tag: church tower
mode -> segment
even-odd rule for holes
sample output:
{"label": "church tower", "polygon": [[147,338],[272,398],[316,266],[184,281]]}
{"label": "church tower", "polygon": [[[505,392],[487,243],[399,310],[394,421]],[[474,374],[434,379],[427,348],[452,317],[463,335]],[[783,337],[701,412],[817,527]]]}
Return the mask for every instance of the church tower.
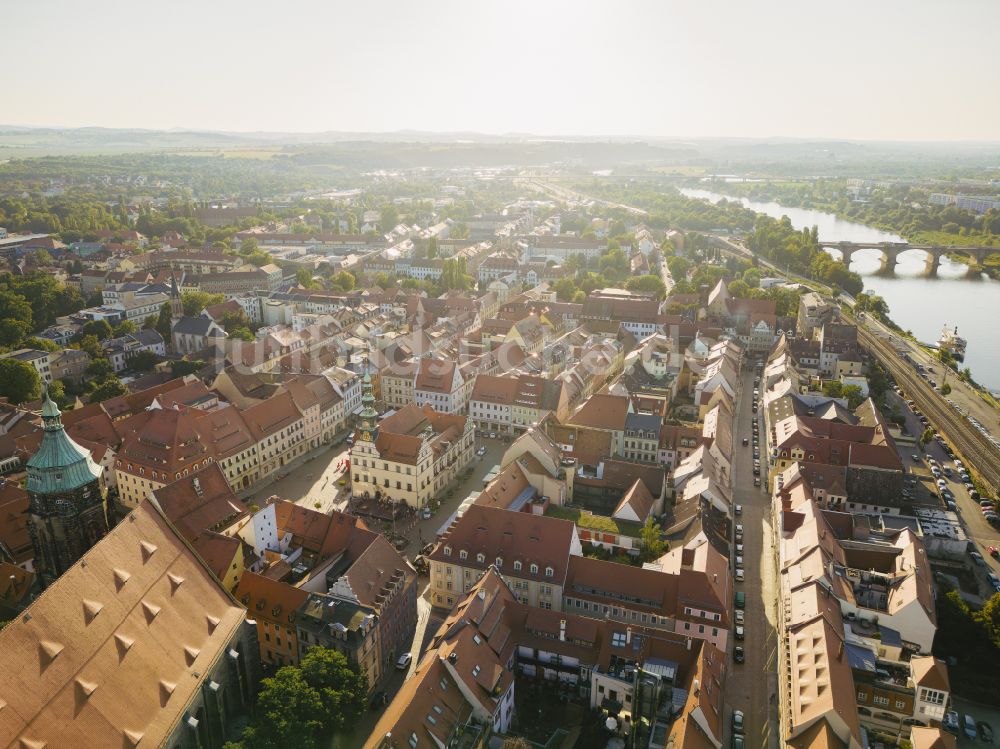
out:
{"label": "church tower", "polygon": [[108,532],[104,491],[101,479],[102,470],[93,460],[90,452],[71,439],[64,430],[59,409],[46,393],[42,413],[44,429],[39,449],[27,462],[27,490],[29,497],[28,529],[34,549],[34,566],[44,585],[49,585],[73,564]]}
{"label": "church tower", "polygon": [[181,294],[174,271],[171,269],[171,286],[170,295],[171,317],[176,320],[183,316],[183,308]]}

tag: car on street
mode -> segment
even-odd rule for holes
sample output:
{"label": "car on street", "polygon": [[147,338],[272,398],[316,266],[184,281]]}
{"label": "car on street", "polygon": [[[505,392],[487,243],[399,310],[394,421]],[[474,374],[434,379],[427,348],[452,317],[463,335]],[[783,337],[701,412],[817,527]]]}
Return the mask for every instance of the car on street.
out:
{"label": "car on street", "polygon": [[382,690],[380,690],[374,693],[370,701],[370,710],[376,710],[385,706],[388,702],[388,696],[386,692]]}
{"label": "car on street", "polygon": [[737,543],[736,546],[736,552],[738,555],[742,555],[744,550],[743,544],[741,543]]}
{"label": "car on street", "polygon": [[747,446],[749,443],[749,442],[748,438],[743,438],[742,442],[743,446]]}
{"label": "car on street", "polygon": [[735,636],[737,640],[744,640],[745,637],[744,632],[744,627],[741,625],[737,625],[735,628]]}
{"label": "car on street", "polygon": [[985,561],[981,554],[976,551],[972,551],[969,555],[972,559],[975,564],[979,566],[985,567],[986,565]]}
{"label": "car on street", "polygon": [[495,432],[490,432],[489,434],[489,438],[492,439],[496,439],[497,436]]}
{"label": "car on street", "polygon": [[960,729],[959,722],[959,714],[953,710],[947,713],[942,722],[942,726],[944,730],[957,735]]}
{"label": "car on street", "polygon": [[737,582],[743,582],[745,579],[745,574],[743,568],[736,568],[735,574],[735,578]]}
{"label": "car on street", "polygon": [[760,477],[755,475],[754,480],[754,486],[758,488],[761,484]]}
{"label": "car on street", "polygon": [[966,713],[963,717],[963,731],[969,739],[974,740],[977,738],[977,729],[975,719],[970,715]]}
{"label": "car on street", "polygon": [[743,646],[736,646],[734,649],[734,658],[735,662],[741,664],[745,662],[745,652]]}
{"label": "car on street", "polygon": [[984,721],[978,721],[977,726],[979,737],[982,742],[992,744],[993,742],[994,733],[990,724]]}
{"label": "car on street", "polygon": [[911,460],[916,463],[920,462],[920,458],[918,454],[912,454],[911,456]]}
{"label": "car on street", "polygon": [[476,451],[476,456],[481,456],[485,455],[486,451],[486,450],[485,446],[480,446]]}
{"label": "car on street", "polygon": [[743,625],[745,621],[745,614],[744,610],[740,609],[735,609],[735,621],[737,625]]}
{"label": "car on street", "polygon": [[731,728],[733,733],[743,734],[745,729],[744,713],[739,710],[734,710],[732,714],[731,723]]}
{"label": "car on street", "polygon": [[732,736],[731,745],[732,749],[745,749],[744,736],[742,735],[733,734]]}
{"label": "car on street", "polygon": [[410,652],[406,652],[401,655],[397,660],[396,665],[396,670],[404,670],[408,668],[411,662],[413,657]]}
{"label": "car on street", "polygon": [[988,553],[995,558],[1000,559],[1000,549],[994,546],[990,546],[988,549]]}
{"label": "car on street", "polygon": [[741,515],[743,510],[742,505],[740,504],[736,504],[735,507],[734,511],[736,515]]}

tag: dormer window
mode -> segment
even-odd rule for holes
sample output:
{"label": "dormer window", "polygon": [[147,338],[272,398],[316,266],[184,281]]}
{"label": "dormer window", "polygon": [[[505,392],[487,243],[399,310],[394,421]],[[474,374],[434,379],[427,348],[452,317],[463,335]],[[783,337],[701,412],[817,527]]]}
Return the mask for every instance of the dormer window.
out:
{"label": "dormer window", "polygon": [[451,556],[452,554],[452,550],[450,546],[445,546],[444,549],[444,555],[447,556]]}
{"label": "dormer window", "polygon": [[548,577],[553,577],[554,575],[554,570],[551,566],[547,566],[545,570],[545,575]]}
{"label": "dormer window", "polygon": [[514,564],[514,571],[518,572],[521,571],[522,567],[522,563],[519,561],[515,561]]}
{"label": "dormer window", "polygon": [[503,567],[503,558],[501,557],[497,557],[495,561],[496,566],[498,569]]}
{"label": "dormer window", "polygon": [[459,555],[461,560],[463,560],[467,559],[468,555],[467,551],[463,549],[464,550],[460,550]]}
{"label": "dormer window", "polygon": [[485,555],[482,553],[478,553],[476,558],[478,563],[482,564],[485,563]]}
{"label": "dormer window", "polygon": [[534,575],[538,574],[538,565],[533,563],[530,566],[530,572],[533,576]]}

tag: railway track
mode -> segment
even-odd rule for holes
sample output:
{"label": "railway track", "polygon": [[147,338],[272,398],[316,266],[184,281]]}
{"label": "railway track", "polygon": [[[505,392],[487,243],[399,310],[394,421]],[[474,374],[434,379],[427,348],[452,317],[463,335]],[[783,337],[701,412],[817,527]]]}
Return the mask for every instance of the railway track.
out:
{"label": "railway track", "polygon": [[859,341],[883,361],[891,375],[933,425],[941,430],[965,464],[970,467],[972,475],[988,488],[991,496],[996,496],[1000,485],[1000,451],[958,413],[906,362],[901,359],[896,351],[888,342],[859,325]]}

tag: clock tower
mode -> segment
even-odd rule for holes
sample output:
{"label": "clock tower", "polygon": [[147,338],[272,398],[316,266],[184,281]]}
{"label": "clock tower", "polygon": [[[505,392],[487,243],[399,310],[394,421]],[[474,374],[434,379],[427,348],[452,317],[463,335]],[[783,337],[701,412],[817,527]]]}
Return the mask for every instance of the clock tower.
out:
{"label": "clock tower", "polygon": [[363,379],[363,394],[361,400],[363,406],[360,416],[359,436],[362,441],[374,443],[378,434],[378,424],[379,416],[374,406],[375,401],[370,373],[366,372]]}

